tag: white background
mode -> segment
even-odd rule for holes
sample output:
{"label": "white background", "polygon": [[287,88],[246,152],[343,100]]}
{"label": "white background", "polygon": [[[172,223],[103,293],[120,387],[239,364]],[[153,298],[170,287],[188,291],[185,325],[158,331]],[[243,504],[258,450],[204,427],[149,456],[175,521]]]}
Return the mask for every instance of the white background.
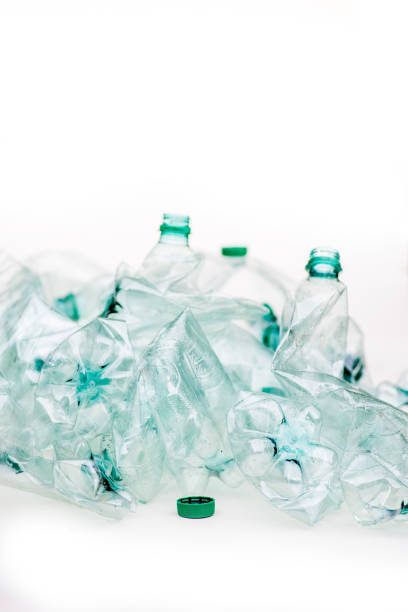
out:
{"label": "white background", "polygon": [[[50,249],[77,249],[112,268],[122,259],[136,263],[154,243],[163,211],[191,214],[193,247],[215,252],[223,243],[248,243],[252,253],[300,279],[309,249],[320,244],[337,247],[341,252],[351,311],[365,333],[368,364],[375,380],[394,379],[408,366],[407,177],[408,147],[408,6],[405,1],[303,0],[109,1],[71,0],[0,0],[0,172],[1,246],[19,257]],[[403,524],[367,530],[358,526],[344,510],[311,530],[276,512],[250,487],[231,492],[214,483],[209,490],[217,496],[216,517],[203,521],[184,521],[175,516],[176,491],[169,491],[128,519],[116,524],[68,506],[2,487],[0,491],[0,610],[24,612],[120,612],[176,610],[216,611],[375,610],[406,607],[407,529]]]}

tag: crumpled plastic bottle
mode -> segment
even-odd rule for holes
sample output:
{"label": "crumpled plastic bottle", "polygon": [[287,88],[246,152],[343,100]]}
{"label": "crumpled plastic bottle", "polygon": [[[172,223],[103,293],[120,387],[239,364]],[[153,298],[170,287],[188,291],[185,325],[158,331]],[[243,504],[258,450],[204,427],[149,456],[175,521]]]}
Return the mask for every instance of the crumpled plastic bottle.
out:
{"label": "crumpled plastic bottle", "polygon": [[275,372],[275,385],[268,393],[256,394],[244,394],[228,415],[228,430],[234,456],[245,477],[263,493],[276,509],[286,512],[311,526],[342,503],[342,494],[339,476],[342,458],[345,448],[351,415],[347,405],[340,407],[330,395],[329,383],[314,373],[304,373],[303,377],[298,373]]}
{"label": "crumpled plastic bottle", "polygon": [[199,325],[187,308],[172,322],[164,326],[158,335],[145,351],[138,369],[137,378],[137,403],[145,414],[144,421],[150,423],[150,427],[157,428],[166,449],[166,465],[178,483],[182,494],[194,494],[203,492],[210,475],[216,476],[231,486],[239,484],[242,479],[233,459],[226,434],[225,422],[227,410],[235,402],[235,391]]}
{"label": "crumpled plastic bottle", "polygon": [[287,330],[275,354],[274,367],[279,370],[313,371],[331,374],[340,378],[343,374],[346,353],[348,321],[347,292],[345,285],[337,278],[341,269],[339,253],[335,250],[318,248],[312,250],[306,268],[310,275],[296,290],[293,304],[289,303],[283,316],[284,326]]}
{"label": "crumpled plastic bottle", "polygon": [[282,327],[284,334],[274,359],[274,368],[281,370],[313,371],[331,374],[342,378],[346,381],[370,392],[373,392],[373,384],[367,369],[364,347],[364,336],[358,325],[348,314],[347,288],[338,278],[341,268],[339,253],[332,249],[318,248],[312,250],[306,268],[310,276],[301,283],[295,293],[294,299],[289,299],[285,305],[282,317]]}
{"label": "crumpled plastic bottle", "polygon": [[69,336],[50,356],[43,366],[31,410],[26,410],[25,419],[29,424],[31,442],[26,453],[21,456],[12,455],[27,477],[33,482],[46,488],[49,494],[60,496],[67,500],[109,516],[120,516],[127,510],[132,509],[137,501],[147,502],[158,490],[163,468],[163,446],[155,431],[145,432],[134,403],[135,385],[135,363],[125,324],[121,322],[96,319]]}
{"label": "crumpled plastic bottle", "polygon": [[270,266],[253,258],[248,257],[248,248],[243,246],[222,247],[222,260],[218,265],[223,270],[223,274],[219,274],[218,282],[216,288],[225,295],[250,299],[263,304],[267,309],[265,316],[254,324],[251,330],[266,347],[276,350],[280,339],[281,316],[284,304],[288,304],[293,299],[294,283],[288,278]]}
{"label": "crumpled plastic bottle", "polygon": [[170,322],[188,306],[206,334],[216,333],[225,328],[233,321],[245,321],[249,326],[262,319],[268,312],[263,305],[252,300],[223,297],[213,292],[215,287],[212,263],[203,256],[192,251],[187,243],[190,231],[188,217],[164,215],[159,243],[154,247],[143,262],[139,270],[132,270],[129,266],[121,265],[116,276],[115,289],[106,306],[103,316],[113,319],[123,320],[127,323],[130,337],[136,356],[140,357],[142,351],[164,325]]}
{"label": "crumpled plastic bottle", "polygon": [[371,525],[397,518],[403,519],[408,512],[408,415],[404,411],[382,402],[367,394],[362,393],[353,397],[354,421],[349,434],[346,454],[343,460],[341,479],[345,499],[355,519],[363,525]]}
{"label": "crumpled plastic bottle", "polygon": [[246,246],[222,247],[221,256],[213,257],[206,256],[214,271],[211,284],[212,290],[233,298],[253,300],[265,307],[264,315],[247,320],[236,321],[219,330],[206,330],[211,344],[237,390],[258,391],[269,389],[272,383],[272,356],[278,345],[280,338],[280,327],[283,304],[292,302],[294,289],[292,281],[266,264],[248,256]]}
{"label": "crumpled plastic bottle", "polygon": [[69,252],[45,252],[33,257],[28,260],[27,265],[30,269],[40,280],[43,296],[47,304],[69,319],[83,324],[98,316],[103,309],[113,288],[113,278],[103,267],[83,256]]}
{"label": "crumpled plastic bottle", "polygon": [[403,518],[408,511],[408,414],[380,401],[364,391],[336,377],[312,372],[276,371],[277,386],[271,394],[247,394],[230,411],[228,417],[228,429],[234,456],[244,474],[276,507],[311,525],[321,519],[327,512],[340,504],[343,496],[356,521],[364,525],[371,525],[398,517]]}
{"label": "crumpled plastic bottle", "polygon": [[159,242],[146,257],[138,271],[121,265],[115,278],[115,288],[63,274],[50,271],[36,274],[0,253],[0,477],[19,486],[61,498],[109,516],[120,516],[139,502],[148,502],[158,491],[169,474],[176,479],[182,494],[201,494],[211,475],[232,486],[239,484],[243,475],[271,501],[274,507],[312,525],[345,500],[357,521],[365,525],[381,522],[408,514],[408,413],[407,375],[396,384],[382,383],[375,392],[389,404],[367,393],[373,388],[366,369],[362,332],[348,315],[346,287],[337,279],[341,268],[338,252],[328,249],[313,249],[306,267],[310,275],[292,296],[290,284],[268,267],[246,257],[246,248],[226,247],[221,258],[195,253],[189,246],[189,218],[165,214]]}
{"label": "crumpled plastic bottle", "polygon": [[14,383],[13,392],[21,398],[28,389],[37,382],[43,363],[50,353],[60,342],[76,329],[75,324],[58,313],[44,302],[40,280],[26,268],[18,264],[11,258],[3,253],[0,258],[0,370],[7,380]]}
{"label": "crumpled plastic bottle", "polygon": [[0,256],[0,377],[1,381],[0,440],[0,449],[1,479],[17,486],[32,489],[36,483],[25,473],[26,461],[33,457],[33,426],[34,394],[43,367],[50,353],[78,327],[74,322],[59,314],[44,302],[40,280],[28,269],[20,265],[3,252]]}
{"label": "crumpled plastic bottle", "polygon": [[267,347],[251,332],[236,323],[231,323],[226,327],[208,334],[211,345],[229,376],[232,383],[237,391],[252,391],[256,392],[267,391],[273,386],[273,352]]}
{"label": "crumpled plastic bottle", "polygon": [[217,257],[192,250],[189,244],[189,236],[191,232],[189,217],[180,215],[164,214],[162,223],[160,227],[160,236],[158,242],[147,255],[137,271],[127,264],[120,264],[116,274],[115,290],[107,304],[104,314],[107,315],[118,310],[118,306],[115,299],[124,279],[134,278],[154,287],[157,293],[163,296],[189,295],[198,298],[215,293],[230,275],[230,265],[226,262]]}
{"label": "crumpled plastic bottle", "polygon": [[[273,334],[275,345],[279,334],[279,325],[270,308],[259,301],[260,295],[269,299],[277,294],[280,300],[289,295],[289,282],[276,281],[272,271],[245,257],[231,256],[231,249],[225,249],[230,255],[216,256],[193,252],[189,245],[189,218],[172,215],[164,215],[159,242],[146,257],[140,269],[136,271],[124,265],[120,266],[116,278],[116,289],[104,312],[106,317],[126,320],[135,353],[138,357],[162,326],[170,322],[185,308],[189,308],[207,336],[222,364],[230,376],[236,389],[259,390],[270,385],[271,359],[272,351],[266,351],[262,339],[271,346]],[[245,293],[241,280],[241,270],[244,277],[248,275],[259,292],[251,298],[251,291]],[[234,296],[228,287],[232,280],[237,281],[241,292]],[[247,357],[246,350],[251,352],[251,361]]]}
{"label": "crumpled plastic bottle", "polygon": [[164,213],[162,225],[160,227],[160,236],[159,241],[148,254],[142,263],[138,276],[143,278],[153,285],[163,294],[170,291],[185,293],[189,284],[189,280],[197,270],[203,257],[189,248],[188,239],[190,232],[189,217]]}

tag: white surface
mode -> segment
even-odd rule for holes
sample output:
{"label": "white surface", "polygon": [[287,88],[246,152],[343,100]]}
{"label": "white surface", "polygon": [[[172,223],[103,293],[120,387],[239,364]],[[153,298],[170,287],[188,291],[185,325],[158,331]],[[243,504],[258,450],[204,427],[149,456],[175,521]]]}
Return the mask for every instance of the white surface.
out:
{"label": "white surface", "polygon": [[[76,248],[112,267],[121,259],[137,261],[156,240],[161,212],[186,212],[192,216],[192,246],[213,251],[225,242],[248,243],[252,253],[301,278],[308,250],[322,243],[340,248],[352,312],[365,332],[369,365],[375,379],[394,378],[408,365],[407,188],[408,96],[406,75],[408,6],[404,1],[300,0],[171,1],[0,0],[0,191],[2,247],[22,258],[39,250]],[[354,525],[350,516],[340,512],[312,530],[272,511],[265,501],[251,488],[236,492],[217,489],[217,515],[209,521],[185,522],[174,517],[174,495],[167,494],[117,525],[78,510],[10,489],[0,488],[0,610],[82,611],[217,610],[384,610],[405,602],[406,530],[402,525],[367,530]]]}
{"label": "white surface", "polygon": [[216,496],[216,514],[209,519],[193,520],[179,518],[176,513],[176,491],[168,491],[153,503],[139,507],[136,514],[116,524],[73,507],[2,487],[1,492],[1,572],[0,595],[8,604],[7,612],[134,612],[212,610],[216,612],[326,611],[404,609],[406,582],[406,548],[408,543],[406,526],[396,523],[373,529],[359,527],[345,511],[340,511],[313,528],[309,528],[272,509],[266,500],[249,486],[230,491],[214,482],[208,492]]}

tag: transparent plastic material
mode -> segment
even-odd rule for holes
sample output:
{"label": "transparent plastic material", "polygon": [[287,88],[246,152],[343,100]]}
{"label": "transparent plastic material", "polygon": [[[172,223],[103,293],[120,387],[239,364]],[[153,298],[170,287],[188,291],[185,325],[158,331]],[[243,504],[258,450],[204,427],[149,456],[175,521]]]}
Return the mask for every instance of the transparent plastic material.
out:
{"label": "transparent plastic material", "polygon": [[397,518],[405,519],[407,513],[408,487],[408,415],[403,411],[381,402],[369,395],[353,395],[350,403],[354,410],[353,425],[349,433],[346,456],[343,461],[341,480],[345,498],[350,509],[357,521],[364,525],[371,525]]}
{"label": "transparent plastic material", "polygon": [[231,323],[221,329],[208,333],[208,337],[215,352],[229,376],[232,383],[237,391],[263,391],[270,388],[273,384],[273,352],[251,333],[236,323]]}
{"label": "transparent plastic material", "polygon": [[197,494],[204,490],[210,475],[217,476],[229,485],[238,485],[241,479],[230,450],[225,427],[226,412],[235,400],[235,393],[231,383],[201,329],[189,310],[185,310],[172,322],[165,326],[144,353],[137,375],[137,402],[145,414],[145,420],[158,430],[166,450],[166,465],[176,479],[183,495]]}
{"label": "transparent plastic material", "polygon": [[289,302],[286,306],[283,318],[286,331],[275,354],[274,367],[279,370],[315,371],[342,377],[346,355],[348,324],[347,288],[338,279],[338,272],[341,271],[338,252],[327,249],[314,249],[311,253],[309,261],[306,267],[309,272],[309,277],[301,283],[295,293],[294,303]]}
{"label": "transparent plastic material", "polygon": [[244,474],[276,507],[309,524],[317,522],[330,510],[338,506],[344,498],[355,519],[363,525],[371,525],[407,514],[408,476],[408,414],[380,401],[363,391],[335,377],[311,372],[276,372],[276,387],[270,394],[246,394],[230,411],[228,417],[228,430],[235,459]]}
{"label": "transparent plastic material", "polygon": [[218,271],[218,275],[214,275],[213,288],[224,295],[244,298],[254,300],[266,306],[268,312],[251,326],[250,331],[267,347],[275,351],[279,343],[281,330],[281,317],[284,304],[292,302],[294,285],[290,279],[264,263],[248,256],[246,247],[223,247],[222,254],[218,265],[214,264]]}
{"label": "transparent plastic material", "polygon": [[[280,311],[284,301],[289,299],[289,280],[281,278],[271,269],[255,261],[248,262],[246,257],[227,256],[217,257],[192,251],[188,244],[189,229],[189,218],[175,215],[164,215],[159,242],[146,257],[138,271],[123,265],[119,268],[116,277],[115,290],[105,309],[105,316],[117,315],[126,316],[123,311],[124,307],[129,311],[129,295],[123,295],[127,291],[132,291],[133,297],[142,290],[151,294],[153,307],[158,304],[158,295],[167,298],[174,315],[174,305],[191,308],[206,332],[223,318],[225,322],[240,321],[241,327],[245,327],[267,346],[275,349],[279,341],[279,325],[277,316],[266,300],[274,301],[276,312]],[[242,249],[223,249],[227,252],[240,253]],[[231,291],[234,283],[238,284],[238,291]],[[132,299],[133,310],[136,299]]]}
{"label": "transparent plastic material", "polygon": [[75,321],[86,322],[100,315],[113,288],[113,278],[103,267],[83,256],[69,252],[46,252],[28,259],[27,265],[38,278],[41,284],[43,297],[47,304],[66,317]]}
{"label": "transparent plastic material", "polygon": [[392,405],[392,406],[399,407],[408,413],[408,370],[403,373],[395,384],[389,381],[385,381],[379,384],[376,389],[375,394],[379,399]]}
{"label": "transparent plastic material", "polygon": [[127,324],[129,334],[136,356],[140,357],[141,353],[162,327],[176,318],[185,308],[189,308],[207,335],[221,333],[234,321],[251,328],[270,315],[268,308],[261,303],[252,300],[220,295],[216,290],[228,277],[231,271],[230,264],[220,259],[194,252],[189,247],[188,239],[190,232],[189,217],[164,214],[159,241],[146,257],[138,271],[125,264],[119,266],[115,281],[115,289],[107,302],[103,315],[110,319],[124,320]]}
{"label": "transparent plastic material", "polygon": [[245,477],[260,490],[276,509],[283,511],[308,524],[314,524],[342,503],[342,496],[339,478],[340,462],[345,446],[344,431],[348,429],[346,421],[341,428],[342,414],[338,414],[335,401],[327,402],[323,407],[307,389],[300,389],[289,380],[282,379],[279,372],[274,386],[267,394],[245,394],[228,415],[228,429],[234,456]]}
{"label": "transparent plastic material", "polygon": [[[123,264],[117,271],[115,291],[107,305],[104,315],[111,320],[121,320],[126,322],[136,358],[140,358],[144,350],[163,326],[175,319],[185,308],[189,308],[211,343],[221,362],[231,376],[236,389],[249,388],[255,390],[269,383],[271,365],[271,355],[257,338],[247,332],[269,317],[269,311],[262,303],[247,299],[226,297],[214,291],[218,284],[217,278],[226,278],[230,271],[230,264],[219,258],[199,256],[189,249],[184,225],[179,221],[180,227],[169,245],[165,242],[167,229],[161,236],[159,244],[152,250],[139,270],[134,270]],[[251,355],[257,359],[251,361],[242,349],[244,345],[251,348]],[[163,259],[157,255],[165,246],[167,251]],[[171,262],[171,272],[167,273],[162,269]],[[160,281],[171,278],[171,284]],[[257,373],[258,365],[264,374]]]}
{"label": "transparent plastic material", "polygon": [[145,279],[163,294],[169,291],[179,291],[183,292],[187,289],[190,277],[193,276],[200,264],[202,257],[190,249],[188,242],[188,238],[190,231],[188,216],[173,215],[165,214],[160,229],[161,233],[159,241],[144,259],[137,276]]}
{"label": "transparent plastic material", "polygon": [[137,277],[135,272],[135,276],[122,276],[118,283],[114,299],[105,316],[110,319],[122,320],[127,322],[129,334],[136,356],[140,356],[141,352],[160,330],[166,324],[170,322],[180,314],[188,306],[206,333],[214,333],[223,329],[233,321],[246,321],[250,323],[260,318],[265,314],[266,310],[261,304],[243,300],[235,300],[214,295],[192,295],[167,292],[165,296],[154,286],[149,283],[143,278]]}
{"label": "transparent plastic material", "polygon": [[374,391],[374,387],[368,371],[365,354],[364,345],[364,337],[361,330],[353,319],[349,317],[348,322],[346,354],[344,359],[343,376],[344,380],[350,383],[358,386],[370,393]]}
{"label": "transparent plastic material", "polygon": [[147,501],[157,492],[163,468],[163,447],[155,432],[145,433],[134,403],[135,363],[124,323],[97,319],[71,335],[52,353],[43,366],[33,402],[29,404],[15,404],[2,419],[3,429],[7,424],[8,430],[4,437],[2,450],[9,462],[18,466],[20,477],[17,483],[24,488],[41,487],[40,492],[61,498],[109,516],[120,516],[127,510],[132,509],[137,501]]}
{"label": "transparent plastic material", "polygon": [[0,261],[0,371],[7,380],[14,383],[13,392],[23,398],[29,387],[37,382],[44,362],[52,350],[65,338],[76,329],[75,324],[59,314],[44,302],[40,280],[26,268],[19,265],[6,255],[2,253]]}
{"label": "transparent plastic material", "polygon": [[153,498],[170,478],[176,480],[181,495],[200,500],[211,475],[234,487],[246,477],[276,508],[312,526],[344,501],[357,521],[367,526],[397,518],[405,520],[408,513],[408,373],[404,373],[397,383],[384,382],[375,389],[367,372],[362,331],[348,315],[346,287],[337,279],[341,269],[339,253],[331,249],[313,249],[307,264],[308,277],[293,293],[291,283],[266,265],[247,257],[246,247],[224,247],[222,257],[195,253],[189,246],[189,217],[164,214],[159,240],[137,271],[121,264],[114,281],[80,258],[47,257],[30,260],[30,270],[0,252],[0,481],[74,503],[107,516],[118,517]]}

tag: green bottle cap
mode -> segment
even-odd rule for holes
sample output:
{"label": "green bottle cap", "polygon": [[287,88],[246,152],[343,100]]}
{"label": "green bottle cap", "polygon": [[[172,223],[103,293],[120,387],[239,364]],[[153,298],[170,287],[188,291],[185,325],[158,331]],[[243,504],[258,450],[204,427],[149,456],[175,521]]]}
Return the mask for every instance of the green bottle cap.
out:
{"label": "green bottle cap", "polygon": [[222,255],[230,257],[242,257],[247,255],[247,247],[241,246],[237,246],[233,247],[222,247]]}
{"label": "green bottle cap", "polygon": [[209,517],[213,515],[215,511],[215,502],[214,498],[203,496],[196,496],[192,497],[185,497],[177,500],[177,511],[180,517],[196,519]]}

